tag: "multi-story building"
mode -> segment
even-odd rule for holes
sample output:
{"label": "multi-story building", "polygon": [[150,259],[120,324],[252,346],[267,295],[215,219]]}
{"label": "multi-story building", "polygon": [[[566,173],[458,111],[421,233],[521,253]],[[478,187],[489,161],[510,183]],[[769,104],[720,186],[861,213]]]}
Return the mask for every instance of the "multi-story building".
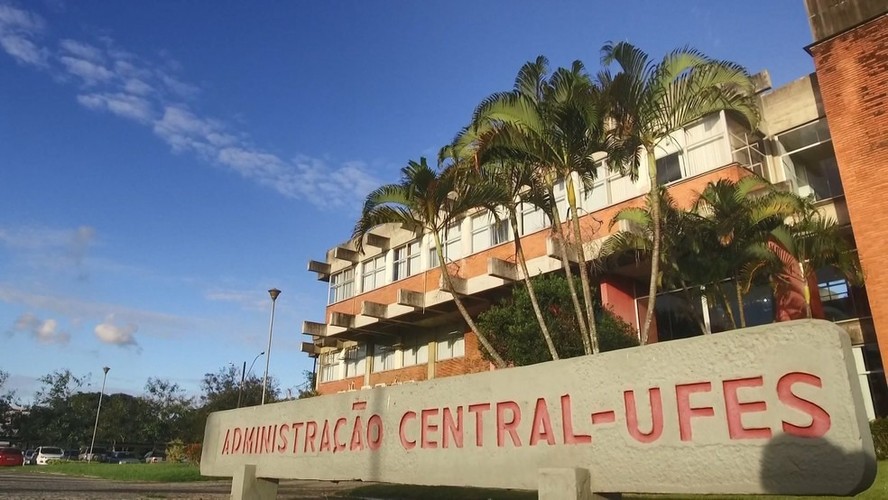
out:
{"label": "multi-story building", "polygon": [[[886,203],[872,191],[883,181],[874,173],[848,183],[845,160],[853,173],[884,161],[880,158],[858,160],[860,137],[880,136],[882,151],[886,150],[888,55],[888,15],[873,19],[866,35],[849,42],[822,40],[810,47],[812,53],[828,62],[817,63],[818,75],[809,75],[774,90],[766,73],[757,76],[763,121],[752,133],[723,113],[715,113],[675,133],[657,148],[660,178],[678,204],[687,206],[706,184],[716,180],[758,176],[798,193],[813,196],[821,210],[840,222],[858,244],[870,287],[888,279],[887,253],[864,249],[874,241],[888,241],[888,225],[878,223],[888,212],[873,209]],[[492,369],[482,356],[478,341],[465,326],[448,291],[443,289],[432,237],[389,225],[372,230],[361,254],[349,241],[329,250],[324,261],[311,261],[308,268],[329,284],[329,302],[323,322],[305,322],[303,332],[313,340],[303,344],[303,351],[316,358],[318,392],[333,393],[463,374]],[[442,238],[449,271],[473,315],[508,293],[518,276],[508,223],[480,210],[449,227]],[[876,295],[849,284],[841,275],[827,270],[817,273],[820,306],[817,310],[849,331],[870,416],[884,413],[885,384],[876,332],[881,321],[884,335],[888,336],[888,288],[882,285]],[[860,107],[877,131],[844,131],[844,127],[861,128],[839,103],[840,129],[830,116],[829,99],[842,99],[821,93],[820,69],[842,67],[830,51],[852,51],[853,45],[870,43],[870,36],[880,41],[882,73],[859,70],[861,81],[872,79],[882,113]],[[583,230],[588,237],[588,254],[594,258],[601,243],[621,227],[608,227],[613,215],[623,207],[641,205],[650,186],[645,177],[637,181],[608,171],[603,162],[596,184],[580,198]],[[636,330],[646,311],[648,269],[631,263],[600,277],[601,301]],[[528,204],[519,212],[519,232],[532,275],[560,271],[561,263],[544,214]],[[793,304],[793,290],[775,296],[769,286],[752,289],[742,303],[749,326],[802,317],[805,313]],[[658,297],[650,342],[665,341],[699,334],[699,327],[679,309],[687,306],[667,291]],[[711,332],[728,329],[723,308],[703,302],[699,306]],[[564,186],[556,186],[556,199],[563,214],[566,210]],[[851,143],[844,161],[839,138]],[[854,218],[856,206],[866,220],[862,226]],[[840,84],[830,83],[829,92],[842,92]],[[825,1],[807,0],[812,11]],[[815,38],[820,33],[811,17]],[[877,99],[866,94],[859,99]]]}

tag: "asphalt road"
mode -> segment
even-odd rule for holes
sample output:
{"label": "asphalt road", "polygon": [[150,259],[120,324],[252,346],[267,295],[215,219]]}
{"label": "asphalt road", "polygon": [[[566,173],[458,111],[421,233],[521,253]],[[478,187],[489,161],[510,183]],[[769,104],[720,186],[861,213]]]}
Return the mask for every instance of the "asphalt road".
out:
{"label": "asphalt road", "polygon": [[[91,478],[83,478],[41,473],[31,473],[18,470],[13,472],[0,469],[0,498],[5,499],[32,500],[133,500],[137,499],[226,500],[230,498],[230,480],[222,481],[206,481],[186,483],[162,483],[122,482]],[[327,498],[339,492],[359,486],[360,482],[345,482],[335,483],[319,481],[281,481],[278,491],[278,499],[320,499]]]}

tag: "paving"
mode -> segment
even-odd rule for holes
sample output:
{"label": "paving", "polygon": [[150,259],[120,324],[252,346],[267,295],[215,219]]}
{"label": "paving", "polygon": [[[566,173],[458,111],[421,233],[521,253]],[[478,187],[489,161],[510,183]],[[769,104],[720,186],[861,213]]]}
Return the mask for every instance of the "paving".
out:
{"label": "paving", "polygon": [[[149,500],[165,499],[188,500],[229,500],[231,481],[227,480],[178,483],[122,482],[100,479],[64,476],[60,475],[24,473],[20,471],[8,472],[0,469],[0,498],[22,500]],[[356,482],[293,481],[281,481],[277,499],[321,499],[333,497],[338,493],[354,488],[363,483]]]}

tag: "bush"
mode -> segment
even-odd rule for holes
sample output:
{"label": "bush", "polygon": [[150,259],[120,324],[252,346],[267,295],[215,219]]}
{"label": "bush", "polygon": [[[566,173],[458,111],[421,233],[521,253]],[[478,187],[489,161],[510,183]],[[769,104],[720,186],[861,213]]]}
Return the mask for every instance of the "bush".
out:
{"label": "bush", "polygon": [[883,460],[888,459],[888,419],[884,418],[880,418],[870,422],[870,428],[874,444],[876,458],[879,460]]}
{"label": "bush", "polygon": [[189,463],[195,464],[199,464],[201,456],[202,451],[202,447],[201,443],[192,443],[187,446],[185,450],[185,456]]}
{"label": "bush", "polygon": [[179,439],[169,442],[167,446],[166,453],[167,461],[172,462],[183,462],[186,458],[186,449],[184,443]]}

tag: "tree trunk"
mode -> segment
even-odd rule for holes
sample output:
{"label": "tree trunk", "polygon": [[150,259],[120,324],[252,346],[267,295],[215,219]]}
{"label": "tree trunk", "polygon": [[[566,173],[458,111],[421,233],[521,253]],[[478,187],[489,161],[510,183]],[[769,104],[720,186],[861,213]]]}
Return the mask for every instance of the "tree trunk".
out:
{"label": "tree trunk", "polygon": [[705,323],[705,321],[701,313],[699,316],[694,309],[693,303],[693,297],[690,292],[690,288],[682,278],[681,282],[683,295],[685,296],[685,299],[690,307],[694,316],[695,320],[700,328],[702,334],[707,335],[711,334]]}
{"label": "tree trunk", "polygon": [[493,347],[487,338],[480,331],[466,309],[458,293],[455,289],[450,275],[448,271],[444,257],[439,234],[436,230],[433,233],[436,247],[436,251],[439,261],[439,267],[442,273],[442,276],[454,300],[455,305],[472,332],[474,333],[483,347],[489,354],[493,360],[497,368],[506,368],[507,364]]}
{"label": "tree trunk", "polygon": [[573,182],[572,175],[568,174],[566,180],[567,198],[570,209],[571,221],[573,227],[574,239],[573,243],[579,262],[580,273],[587,322],[590,346],[593,354],[599,353],[599,343],[590,283],[583,244],[579,219],[579,214],[577,210],[576,193]]}
{"label": "tree trunk", "polygon": [[743,305],[743,297],[742,288],[739,281],[738,277],[734,277],[735,285],[735,289],[737,297],[738,303],[738,307],[740,323],[741,328],[746,328],[746,322],[745,313]]}
{"label": "tree trunk", "polygon": [[522,279],[528,292],[534,312],[553,360],[558,360],[559,356],[546,323],[537,298],[534,287],[531,281],[527,266],[517,222],[517,215],[515,211],[515,207],[509,207],[509,217],[512,228],[517,259],[522,273]]}
{"label": "tree trunk", "polygon": [[799,267],[801,275],[801,279],[803,283],[803,295],[805,303],[806,315],[808,319],[812,318],[811,296],[811,292],[809,282],[804,263],[799,259]]}
{"label": "tree trunk", "polygon": [[[566,277],[569,290],[580,330],[580,333],[583,343],[585,355],[592,354],[592,349],[590,341],[589,332],[586,324],[585,315],[581,306],[579,300],[567,251],[567,243],[564,237],[563,230],[556,205],[550,214],[552,227],[559,244],[559,253]],[[547,186],[551,198],[554,199],[553,190],[551,186]]]}
{"label": "tree trunk", "polygon": [[659,263],[661,250],[660,223],[660,205],[656,161],[653,146],[646,147],[650,185],[651,219],[653,236],[651,255],[651,267],[648,304],[642,329],[640,333],[641,345],[646,345],[654,313],[656,296],[658,288]]}

